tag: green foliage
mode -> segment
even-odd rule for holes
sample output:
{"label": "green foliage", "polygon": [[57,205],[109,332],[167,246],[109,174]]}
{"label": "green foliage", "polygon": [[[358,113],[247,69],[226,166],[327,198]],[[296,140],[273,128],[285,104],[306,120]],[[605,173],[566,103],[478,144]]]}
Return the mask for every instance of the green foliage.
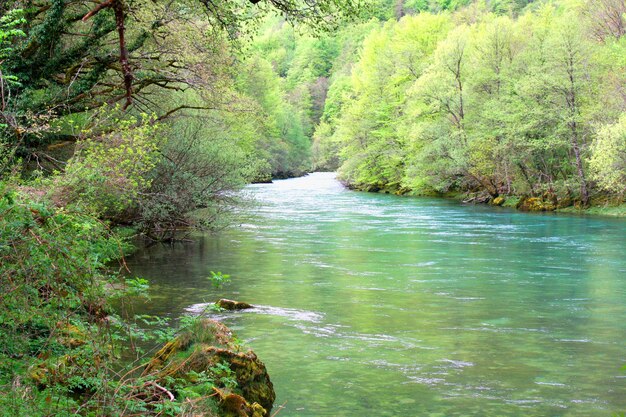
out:
{"label": "green foliage", "polygon": [[275,73],[270,63],[260,56],[256,55],[248,60],[245,70],[238,76],[238,89],[243,93],[257,100],[257,110],[260,114],[258,124],[260,136],[256,143],[257,154],[269,163],[272,177],[282,178],[300,175],[308,170],[310,143],[305,134],[304,116],[301,110],[302,100],[307,100],[306,94],[298,98],[299,107],[294,106],[290,103],[283,87],[281,78]]}
{"label": "green foliage", "polygon": [[111,125],[116,126],[112,132],[99,135],[92,130],[83,132],[85,138],[77,144],[77,150],[67,165],[64,174],[55,178],[52,192],[54,200],[65,206],[74,206],[82,208],[103,218],[115,220],[119,222],[126,221],[138,204],[142,194],[148,190],[151,184],[149,173],[153,172],[161,157],[159,151],[160,136],[159,126],[144,115],[141,119],[133,118],[106,120],[104,128],[108,130]]}
{"label": "green foliage", "polygon": [[618,121],[614,124],[602,126],[598,132],[596,140],[593,144],[590,165],[594,176],[602,188],[623,196],[626,191],[626,115],[622,115]]}
{"label": "green foliage", "polygon": [[264,165],[254,155],[249,143],[242,141],[241,131],[237,131],[233,115],[215,113],[210,117],[199,117],[169,124],[165,137],[159,144],[159,160],[146,177],[147,187],[143,188],[143,193],[137,207],[135,222],[144,233],[156,240],[175,240],[180,232],[187,233],[192,229],[217,228],[229,222],[228,213],[241,202],[241,198],[234,193],[239,190],[262,170]]}
{"label": "green foliage", "polygon": [[[20,29],[20,26],[27,22],[24,18],[25,13],[23,9],[14,9],[7,12],[7,13],[0,17],[0,61],[10,56],[13,50],[13,46],[12,45],[15,39],[26,36],[23,30]],[[7,75],[3,73],[3,78],[7,81]]]}
{"label": "green foliage", "polygon": [[[526,3],[491,3],[492,13],[479,2],[453,15],[421,13],[415,16],[407,16],[370,31],[350,74],[338,73],[332,76],[323,114],[314,134],[314,166],[339,168],[341,178],[357,189],[420,193],[457,191],[478,192],[494,198],[499,195],[549,195],[566,205],[578,200],[584,205],[600,192],[622,195],[623,187],[619,118],[624,109],[623,88],[623,40],[609,38],[602,44],[595,43],[598,16],[567,5],[539,5],[517,17]],[[440,9],[456,9],[456,5],[440,3]],[[407,3],[403,7],[424,8]],[[588,19],[587,26],[579,23]]]}
{"label": "green foliage", "polygon": [[[2,321],[16,331],[34,326],[35,332],[50,333],[50,327],[41,328],[38,315],[44,317],[47,323],[61,320],[66,308],[73,309],[77,314],[96,313],[91,310],[101,294],[99,285],[94,285],[102,267],[120,254],[121,244],[114,236],[109,237],[105,225],[91,216],[66,210],[58,210],[45,203],[32,201],[3,182],[0,192],[0,245],[1,269],[3,298]],[[15,336],[15,343],[31,343],[29,331],[24,331],[20,337]],[[6,344],[7,350],[11,344]]]}
{"label": "green foliage", "polygon": [[141,296],[146,296],[147,292],[149,288],[149,281],[143,278],[137,277],[129,278],[125,280],[126,289],[126,293],[130,295]]}
{"label": "green foliage", "polygon": [[[191,332],[201,343],[215,343],[216,333],[200,323],[196,316],[182,320],[178,329],[165,318],[143,315],[123,319],[112,311],[107,299],[141,295],[147,290],[148,282],[140,277],[123,280],[104,266],[120,256],[124,245],[103,223],[89,214],[53,207],[49,203],[36,201],[12,185],[2,182],[0,186],[0,358],[0,416],[143,415],[181,416],[199,412],[217,413],[217,404],[213,397],[215,387],[238,390],[237,377],[227,362],[216,362],[205,370],[174,378],[161,376],[156,372],[142,372],[142,367],[128,361],[131,352],[143,361],[145,346],[169,342],[182,333]],[[226,282],[229,275],[213,273],[217,281]]]}
{"label": "green foliage", "polygon": [[214,288],[218,289],[219,288],[230,281],[231,280],[230,275],[226,274],[222,274],[222,272],[217,271],[219,272],[210,271],[210,275],[211,274],[208,278]]}
{"label": "green foliage", "polygon": [[[100,328],[95,324],[109,313],[103,301],[103,283],[109,279],[103,272],[104,265],[120,254],[121,244],[100,221],[88,215],[54,208],[45,203],[34,201],[6,183],[0,183],[0,288],[2,294],[0,298],[0,382],[1,388],[0,402],[3,412],[15,415],[66,415],[79,404],[70,397],[75,393],[88,392],[101,382],[103,369],[98,362],[110,360],[111,351],[104,345],[88,343],[89,340],[100,340]],[[11,384],[16,392],[8,396]],[[33,390],[33,383],[43,388]]]}
{"label": "green foliage", "polygon": [[218,383],[222,386],[232,389],[237,387],[238,384],[234,373],[231,369],[228,364],[224,362],[221,362],[208,369],[214,376],[218,378]]}
{"label": "green foliage", "polygon": [[12,89],[20,86],[19,78],[11,73],[4,61],[13,54],[14,46],[14,42],[18,39],[25,36],[25,33],[18,27],[24,23],[24,10],[20,9],[7,10],[5,15],[0,16],[0,125],[0,175],[10,167],[16,149],[10,140],[9,129],[13,121],[11,117],[6,113],[7,107]]}

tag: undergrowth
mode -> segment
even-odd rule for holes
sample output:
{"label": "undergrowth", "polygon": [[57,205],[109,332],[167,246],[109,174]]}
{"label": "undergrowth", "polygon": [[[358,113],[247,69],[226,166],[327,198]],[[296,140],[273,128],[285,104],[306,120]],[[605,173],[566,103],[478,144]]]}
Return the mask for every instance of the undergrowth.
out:
{"label": "undergrowth", "polygon": [[[39,416],[142,416],[217,415],[217,404],[213,397],[213,387],[233,388],[234,381],[228,365],[218,364],[185,380],[169,379],[161,380],[153,373],[141,374],[150,352],[143,352],[138,346],[160,345],[176,336],[176,332],[164,319],[148,316],[123,317],[110,308],[110,299],[118,297],[125,298],[141,295],[147,288],[147,282],[140,278],[124,279],[122,261],[117,269],[106,266],[116,259],[122,259],[129,245],[95,216],[77,210],[73,211],[36,200],[9,183],[0,183],[0,417]],[[193,325],[193,319],[183,320],[183,326]]]}

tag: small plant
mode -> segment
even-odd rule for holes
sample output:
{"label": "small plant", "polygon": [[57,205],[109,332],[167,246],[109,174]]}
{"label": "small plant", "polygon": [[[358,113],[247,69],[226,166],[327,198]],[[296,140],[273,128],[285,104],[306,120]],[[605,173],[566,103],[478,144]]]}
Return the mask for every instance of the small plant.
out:
{"label": "small plant", "polygon": [[237,387],[237,382],[235,373],[231,369],[226,362],[220,362],[214,366],[209,369],[216,377],[220,384],[228,388],[232,389]]}
{"label": "small plant", "polygon": [[144,296],[149,288],[149,281],[143,278],[135,277],[136,278],[126,279],[125,281],[127,289],[126,292],[129,295],[140,295]]}
{"label": "small plant", "polygon": [[225,309],[220,306],[216,303],[209,303],[207,306],[205,311],[210,311],[216,313],[220,313],[225,311]]}
{"label": "small plant", "polygon": [[208,278],[211,282],[214,288],[218,289],[219,288],[224,284],[230,282],[230,275],[226,274],[222,274],[222,272],[217,271],[219,272],[210,271],[211,275]]}

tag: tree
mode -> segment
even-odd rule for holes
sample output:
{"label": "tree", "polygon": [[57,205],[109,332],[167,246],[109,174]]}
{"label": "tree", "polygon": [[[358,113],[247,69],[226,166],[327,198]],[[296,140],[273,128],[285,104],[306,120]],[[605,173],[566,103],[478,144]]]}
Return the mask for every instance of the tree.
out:
{"label": "tree", "polygon": [[620,39],[626,32],[626,22],[625,18],[626,10],[626,2],[623,0],[588,0],[584,7],[584,13],[590,21],[592,34],[597,41],[604,42],[609,38]]}
{"label": "tree", "polygon": [[593,94],[592,89],[598,84],[593,81],[591,69],[593,65],[589,60],[590,53],[589,46],[574,22],[566,16],[564,20],[554,27],[549,42],[554,51],[547,63],[547,69],[551,76],[547,81],[547,86],[554,96],[554,109],[560,113],[561,117],[557,127],[558,133],[568,137],[572,157],[579,185],[581,202],[586,206],[589,202],[589,190],[586,172],[586,153],[590,135],[590,125],[585,107]]}
{"label": "tree", "polygon": [[[333,0],[310,2],[302,0],[233,1],[189,0],[180,2],[135,0],[82,0],[76,1],[58,0],[42,3],[32,0],[10,0],[0,6],[1,13],[23,5],[25,19],[16,27],[24,33],[24,39],[14,43],[12,54],[4,59],[3,66],[23,82],[13,90],[20,98],[8,112],[25,124],[26,110],[36,115],[48,114],[53,117],[62,117],[99,108],[104,103],[112,104],[120,102],[125,109],[134,104],[142,111],[151,112],[159,109],[150,98],[156,89],[183,90],[190,88],[203,88],[209,91],[214,87],[210,80],[199,78],[185,61],[189,56],[179,56],[170,47],[181,32],[195,31],[195,46],[202,39],[207,45],[197,54],[206,56],[228,56],[223,47],[227,39],[238,41],[249,37],[265,14],[280,13],[287,21],[307,23],[315,31],[327,30],[337,25],[341,16],[355,16],[361,4],[359,0]],[[170,116],[175,108],[164,109],[158,116]],[[15,142],[19,133],[15,128],[10,134]],[[211,67],[212,60],[206,58],[204,68]]]}
{"label": "tree", "polygon": [[342,109],[343,114],[337,121],[336,135],[343,144],[342,152],[345,161],[341,169],[342,176],[358,188],[375,189],[385,188],[397,192],[402,192],[405,170],[406,138],[403,124],[405,103],[409,86],[420,77],[427,67],[429,57],[448,28],[448,17],[425,14],[416,16],[406,16],[397,23],[389,22],[380,29],[373,31],[364,42],[364,48],[358,63],[353,69],[350,89],[352,97]]}
{"label": "tree", "polygon": [[593,176],[604,190],[615,193],[623,197],[626,192],[626,115],[622,115],[618,122],[604,126],[599,129],[597,137],[592,146],[592,155],[590,161]]}

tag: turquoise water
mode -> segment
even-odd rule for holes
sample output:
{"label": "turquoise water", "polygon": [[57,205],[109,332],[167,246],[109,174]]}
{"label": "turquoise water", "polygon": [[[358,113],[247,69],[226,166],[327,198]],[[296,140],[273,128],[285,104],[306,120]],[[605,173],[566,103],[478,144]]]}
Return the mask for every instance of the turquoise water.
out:
{"label": "turquoise water", "polygon": [[[301,178],[250,186],[247,191],[258,200],[258,207],[251,209],[240,227],[204,237],[195,242],[144,249],[127,261],[133,272],[152,281],[150,303],[136,305],[137,312],[177,317],[188,312],[201,312],[205,303],[224,297],[253,303],[259,308],[245,312],[213,315],[231,327],[266,362],[277,392],[276,407],[286,404],[277,416],[607,416],[626,411],[626,313],[626,221],[545,214],[528,214],[497,208],[464,205],[441,199],[409,198],[346,191],[329,173],[320,173]],[[233,281],[218,291],[212,288],[207,278],[212,270],[231,274]]]}

